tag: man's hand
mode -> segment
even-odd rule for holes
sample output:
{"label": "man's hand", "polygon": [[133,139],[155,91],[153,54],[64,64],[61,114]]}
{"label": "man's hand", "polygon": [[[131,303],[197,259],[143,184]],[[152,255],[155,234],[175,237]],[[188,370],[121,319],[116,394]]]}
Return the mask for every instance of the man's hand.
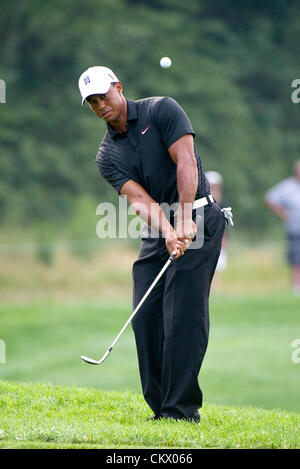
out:
{"label": "man's hand", "polygon": [[191,219],[186,221],[178,220],[176,227],[176,231],[172,230],[169,235],[166,239],[166,246],[170,254],[176,254],[175,260],[184,254],[186,250],[190,245],[197,232],[197,227],[195,223]]}
{"label": "man's hand", "polygon": [[182,220],[183,219],[178,219],[176,223],[176,231],[177,237],[181,240],[188,240],[191,242],[195,236],[197,232],[197,227],[193,220],[192,219],[188,219]]}
{"label": "man's hand", "polygon": [[177,237],[176,233],[174,230],[166,237],[165,242],[167,249],[170,255],[176,254],[175,260],[176,258],[177,260],[180,256],[184,255],[184,253],[187,248],[187,247],[186,243],[181,240]]}

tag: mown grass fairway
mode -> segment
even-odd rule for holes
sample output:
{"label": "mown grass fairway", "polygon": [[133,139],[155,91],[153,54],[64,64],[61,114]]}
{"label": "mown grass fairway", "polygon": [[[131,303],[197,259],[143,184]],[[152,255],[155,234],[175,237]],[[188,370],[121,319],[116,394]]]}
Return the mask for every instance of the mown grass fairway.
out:
{"label": "mown grass fairway", "polygon": [[280,258],[267,251],[249,251],[234,255],[217,289],[212,292],[210,305],[211,331],[209,346],[199,378],[204,395],[201,426],[180,422],[144,422],[151,412],[142,398],[133,333],[129,326],[105,362],[98,367],[85,364],[79,359],[82,354],[99,359],[107,349],[131,313],[131,264],[137,252],[108,250],[97,257],[84,260],[68,256],[59,256],[53,265],[46,266],[28,258],[5,260],[0,265],[0,291],[2,298],[0,309],[0,338],[6,342],[6,364],[0,364],[0,447],[140,447],[252,447],[299,447],[300,396],[300,365],[292,362],[292,342],[300,336],[299,320],[300,300],[289,293],[287,270],[281,268]]}
{"label": "mown grass fairway", "polygon": [[299,415],[276,410],[269,411],[253,408],[236,408],[214,405],[204,405],[201,425],[187,422],[176,422],[171,420],[151,422],[145,420],[150,414],[140,394],[129,392],[105,392],[92,389],[42,385],[14,384],[4,382],[0,384],[0,448],[68,448],[72,447],[81,448],[160,448],[300,448]]}
{"label": "mown grass fairway", "polygon": [[[47,382],[57,384],[88,386],[106,390],[124,390],[141,391],[133,333],[130,325],[104,363],[97,367],[86,364],[79,359],[82,354],[98,359],[102,356],[130,314],[130,299],[121,301],[79,301],[75,303],[62,304],[47,302],[36,304],[0,306],[1,337],[5,338],[7,349],[7,363],[0,366],[1,379],[34,382]],[[244,297],[227,297],[223,295],[213,297],[211,304],[211,333],[209,346],[200,376],[205,402],[233,405],[251,405],[268,408],[276,407],[300,412],[299,388],[300,366],[292,362],[292,341],[299,336],[299,299],[286,295],[266,296],[258,298]]]}

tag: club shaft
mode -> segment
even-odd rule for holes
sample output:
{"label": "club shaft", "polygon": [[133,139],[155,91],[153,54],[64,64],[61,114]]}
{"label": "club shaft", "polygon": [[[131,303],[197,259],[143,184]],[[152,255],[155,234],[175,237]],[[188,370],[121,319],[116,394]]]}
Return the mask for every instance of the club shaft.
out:
{"label": "club shaft", "polygon": [[111,345],[108,350],[111,351],[111,350],[114,346],[131,321],[151,292],[162,276],[171,263],[173,259],[173,258],[170,257],[163,267],[142,298],[121,330]]}
{"label": "club shaft", "polygon": [[146,299],[160,279],[173,260],[174,260],[176,255],[174,252],[169,258],[159,273],[146,292],[138,304],[125,324],[116,337],[111,345],[107,350],[101,359],[98,361],[85,356],[81,356],[82,359],[88,363],[93,364],[99,365],[101,363],[105,360],[112,350],[114,346],[133,318]]}

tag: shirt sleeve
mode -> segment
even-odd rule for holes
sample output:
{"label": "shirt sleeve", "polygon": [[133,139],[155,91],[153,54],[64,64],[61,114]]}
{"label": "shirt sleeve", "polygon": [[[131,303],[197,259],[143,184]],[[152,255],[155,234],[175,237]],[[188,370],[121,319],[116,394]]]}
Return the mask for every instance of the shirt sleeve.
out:
{"label": "shirt sleeve", "polygon": [[129,180],[131,179],[131,178],[125,175],[124,175],[111,164],[103,164],[103,160],[101,159],[96,159],[96,163],[99,170],[99,171],[103,177],[116,191],[120,196],[120,191],[122,186]]}
{"label": "shirt sleeve", "polygon": [[111,158],[109,158],[108,154],[110,153],[106,152],[105,144],[100,146],[96,159],[96,164],[100,173],[107,182],[115,189],[118,194],[120,194],[121,187],[129,180],[132,179],[130,175],[127,171],[125,165],[123,166],[118,165],[118,167],[114,164]]}
{"label": "shirt sleeve", "polygon": [[282,182],[278,184],[273,187],[266,193],[265,197],[268,202],[271,203],[284,206],[286,201],[286,195],[288,194],[289,190],[288,185],[288,181],[282,181]]}
{"label": "shirt sleeve", "polygon": [[162,137],[163,142],[168,149],[176,140],[187,134],[191,134],[195,137],[195,134],[188,117],[184,110],[181,107],[175,100],[169,97],[163,97],[159,103],[155,115],[155,119]]}

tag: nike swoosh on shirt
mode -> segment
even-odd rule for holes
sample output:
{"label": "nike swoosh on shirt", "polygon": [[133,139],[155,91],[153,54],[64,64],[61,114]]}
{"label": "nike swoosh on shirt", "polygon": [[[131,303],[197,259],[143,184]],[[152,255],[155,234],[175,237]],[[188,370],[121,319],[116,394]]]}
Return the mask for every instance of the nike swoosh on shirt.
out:
{"label": "nike swoosh on shirt", "polygon": [[148,125],[142,132],[141,130],[141,134],[144,135],[148,130],[151,126],[152,125]]}

